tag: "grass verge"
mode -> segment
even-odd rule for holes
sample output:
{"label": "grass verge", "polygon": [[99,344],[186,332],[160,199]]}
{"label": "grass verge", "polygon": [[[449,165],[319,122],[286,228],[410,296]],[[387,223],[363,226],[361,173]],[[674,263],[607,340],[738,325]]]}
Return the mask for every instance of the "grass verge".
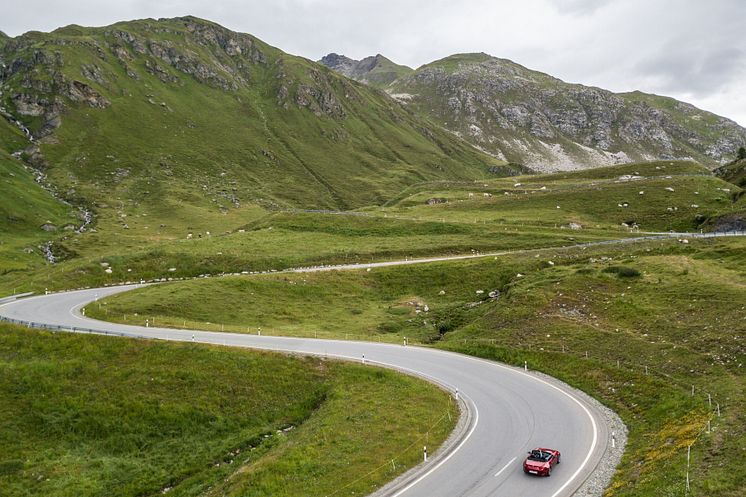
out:
{"label": "grass verge", "polygon": [[449,435],[458,413],[448,394],[420,380],[380,368],[226,348],[51,333],[0,325],[0,487],[4,496],[157,495],[236,495],[311,496],[358,495],[371,491],[418,462],[423,440],[435,448]]}

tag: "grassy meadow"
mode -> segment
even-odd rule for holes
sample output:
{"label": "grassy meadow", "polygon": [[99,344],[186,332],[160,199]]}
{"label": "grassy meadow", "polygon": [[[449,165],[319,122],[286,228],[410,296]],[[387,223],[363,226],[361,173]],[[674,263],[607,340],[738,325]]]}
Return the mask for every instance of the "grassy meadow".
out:
{"label": "grassy meadow", "polygon": [[307,357],[294,357],[229,348],[50,333],[0,324],[0,486],[3,496],[75,496],[216,495],[297,496],[358,495],[368,493],[418,462],[423,441],[434,448],[449,435],[459,411],[448,394],[423,381],[386,370]]}

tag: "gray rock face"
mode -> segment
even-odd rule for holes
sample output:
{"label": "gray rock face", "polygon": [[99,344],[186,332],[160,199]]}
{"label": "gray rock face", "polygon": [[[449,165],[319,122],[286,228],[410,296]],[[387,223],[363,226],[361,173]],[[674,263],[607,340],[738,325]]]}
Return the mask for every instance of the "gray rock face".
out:
{"label": "gray rock face", "polygon": [[[510,161],[525,164],[539,170],[577,169],[637,160],[691,158],[713,166],[732,159],[738,148],[746,143],[746,130],[731,121],[670,98],[636,92],[617,94],[598,88],[566,83],[556,78],[486,54],[460,54],[423,66],[412,73],[401,76],[386,87],[387,91],[403,103],[419,111],[483,150]],[[366,81],[360,74],[361,63],[333,53],[322,59],[322,63],[358,81]]]}

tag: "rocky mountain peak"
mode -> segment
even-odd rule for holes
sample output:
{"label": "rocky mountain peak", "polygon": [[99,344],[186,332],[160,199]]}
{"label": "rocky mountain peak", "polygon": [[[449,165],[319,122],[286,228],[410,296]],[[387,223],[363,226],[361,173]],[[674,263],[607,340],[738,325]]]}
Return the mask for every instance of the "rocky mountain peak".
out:
{"label": "rocky mountain peak", "polygon": [[351,78],[355,67],[358,62],[345,56],[334,53],[331,53],[321,58],[320,63],[339,73]]}
{"label": "rocky mountain peak", "polygon": [[411,68],[396,64],[381,54],[377,54],[373,56],[366,57],[361,60],[355,60],[345,56],[334,53],[330,53],[319,60],[320,63],[341,74],[349,78],[374,86],[384,88],[397,79],[413,72]]}

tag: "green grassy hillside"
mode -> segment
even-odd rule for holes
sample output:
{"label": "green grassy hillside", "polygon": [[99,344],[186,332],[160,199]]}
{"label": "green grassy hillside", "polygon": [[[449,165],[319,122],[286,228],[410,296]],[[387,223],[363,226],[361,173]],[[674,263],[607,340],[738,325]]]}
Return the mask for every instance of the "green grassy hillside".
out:
{"label": "green grassy hillside", "polygon": [[49,177],[67,197],[93,206],[98,210],[115,209],[116,203],[136,205],[160,215],[186,209],[223,213],[248,204],[344,208],[379,203],[411,183],[425,179],[485,177],[496,162],[366,86],[352,82],[311,61],[288,55],[250,36],[232,32],[214,24],[194,18],[134,21],[101,28],[65,27],[51,33],[29,33],[7,42],[0,57],[10,68],[2,74],[2,105],[40,137],[41,157],[35,157],[34,164],[48,168]]}
{"label": "green grassy hillside", "polygon": [[89,496],[200,495],[325,496],[333,489],[345,488],[349,495],[366,493],[420,461],[420,440],[427,436],[428,444],[437,445],[449,434],[457,415],[449,395],[420,380],[375,368],[226,348],[150,342],[108,337],[56,334],[0,325],[0,486],[3,496]]}
{"label": "green grassy hillside", "polygon": [[[602,168],[588,171],[511,178],[472,183],[423,184],[401,196],[386,211],[391,215],[407,215],[429,220],[447,219],[452,221],[471,222],[517,226],[574,227],[618,230],[636,226],[642,231],[688,231],[706,228],[708,219],[740,210],[736,200],[741,190],[733,185],[715,177],[705,168],[693,162],[660,161]],[[434,205],[428,205],[428,199],[438,199]]]}
{"label": "green grassy hillside", "polygon": [[415,185],[394,198],[388,207],[364,208],[358,212],[340,213],[289,211],[274,213],[247,207],[223,214],[199,215],[199,211],[182,209],[173,214],[165,224],[162,217],[133,205],[117,211],[121,216],[100,217],[96,232],[57,241],[53,247],[62,254],[78,254],[74,258],[38,273],[10,274],[0,280],[0,288],[21,288],[25,291],[68,288],[156,278],[176,278],[270,270],[318,264],[364,262],[426,256],[561,246],[590,241],[632,236],[645,231],[733,229],[729,220],[743,213],[743,199],[738,188],[713,176],[709,171],[696,163],[663,161],[602,168],[590,171],[467,182],[428,182]]}

